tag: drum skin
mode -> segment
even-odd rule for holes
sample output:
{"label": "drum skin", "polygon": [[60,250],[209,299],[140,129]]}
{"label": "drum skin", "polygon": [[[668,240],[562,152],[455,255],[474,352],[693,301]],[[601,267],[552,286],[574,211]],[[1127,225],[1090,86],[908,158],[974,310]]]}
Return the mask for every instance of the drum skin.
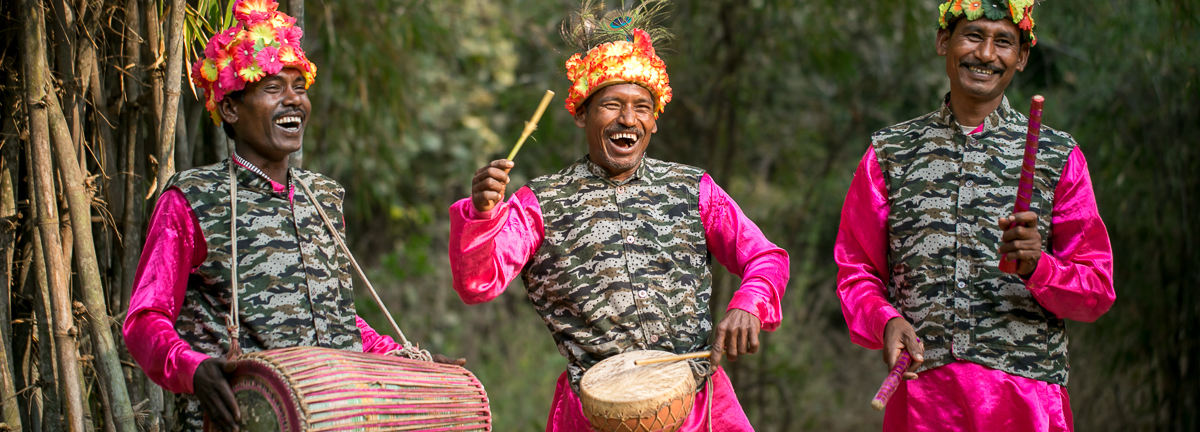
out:
{"label": "drum skin", "polygon": [[[301,432],[352,431],[491,431],[491,418],[488,398],[482,384],[467,370],[458,366],[419,361],[390,356],[312,347],[297,347],[246,354],[238,358],[231,386],[242,414],[241,430],[250,432],[269,431]],[[214,431],[206,417],[205,431]]]}
{"label": "drum skin", "polygon": [[684,422],[692,410],[695,399],[696,382],[688,362],[680,361],[636,366],[633,361],[673,355],[673,353],[661,351],[644,350],[624,353],[601,361],[586,372],[580,384],[580,398],[585,415],[596,430],[602,432],[675,432]]}

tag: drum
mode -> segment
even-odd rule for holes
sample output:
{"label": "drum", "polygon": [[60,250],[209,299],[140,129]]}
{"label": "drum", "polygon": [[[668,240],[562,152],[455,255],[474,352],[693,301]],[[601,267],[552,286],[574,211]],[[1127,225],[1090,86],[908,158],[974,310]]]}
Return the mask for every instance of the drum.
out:
{"label": "drum", "polygon": [[603,432],[674,432],[681,426],[691,411],[695,400],[696,382],[688,362],[678,361],[637,366],[633,361],[674,355],[669,352],[644,350],[624,353],[604,360],[587,370],[580,384],[580,397],[584,412],[594,429]]}
{"label": "drum", "polygon": [[[398,357],[313,347],[297,347],[245,354],[239,357],[231,385],[241,411],[244,431],[256,432],[265,431],[491,431],[491,422],[488,398],[482,384],[467,370],[458,366],[411,360]],[[213,429],[206,419],[205,431]]]}

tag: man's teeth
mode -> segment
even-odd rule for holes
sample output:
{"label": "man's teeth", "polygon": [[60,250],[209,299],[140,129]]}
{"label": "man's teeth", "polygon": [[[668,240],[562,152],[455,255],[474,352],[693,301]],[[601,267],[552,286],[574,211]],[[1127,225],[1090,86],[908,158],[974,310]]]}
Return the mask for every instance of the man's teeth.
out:
{"label": "man's teeth", "polygon": [[990,70],[981,69],[973,67],[969,67],[969,69],[973,72],[988,75],[993,74],[994,72]]}
{"label": "man's teeth", "polygon": [[301,119],[297,116],[288,116],[277,119],[274,124],[281,125],[287,123],[300,123]]}
{"label": "man's teeth", "polygon": [[610,140],[627,139],[634,141],[638,140],[637,139],[637,135],[632,133],[617,133],[619,134],[614,134],[610,136]]}

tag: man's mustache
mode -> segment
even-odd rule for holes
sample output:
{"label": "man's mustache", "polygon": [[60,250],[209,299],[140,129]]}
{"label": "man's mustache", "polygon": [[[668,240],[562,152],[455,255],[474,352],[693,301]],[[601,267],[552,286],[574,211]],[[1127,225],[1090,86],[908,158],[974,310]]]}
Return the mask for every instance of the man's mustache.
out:
{"label": "man's mustache", "polygon": [[988,64],[976,61],[965,60],[961,62],[962,67],[963,66],[985,70],[989,70],[998,74],[1002,74],[1005,70],[1004,68],[994,65]]}
{"label": "man's mustache", "polygon": [[636,135],[640,138],[644,136],[644,134],[640,128],[636,127],[631,127],[613,126],[615,127],[606,128],[604,132],[605,132],[605,136],[611,136],[612,134],[623,133],[631,133]]}

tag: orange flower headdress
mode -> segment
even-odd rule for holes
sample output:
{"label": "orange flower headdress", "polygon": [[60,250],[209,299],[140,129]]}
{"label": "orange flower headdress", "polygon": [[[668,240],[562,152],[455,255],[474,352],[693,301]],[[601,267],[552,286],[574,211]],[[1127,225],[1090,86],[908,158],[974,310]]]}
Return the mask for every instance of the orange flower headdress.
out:
{"label": "orange flower headdress", "polygon": [[566,102],[566,108],[573,116],[584,101],[597,91],[610,85],[628,83],[640,85],[650,91],[655,100],[655,117],[664,110],[665,105],[671,101],[672,95],[665,64],[656,54],[653,43],[670,39],[671,35],[664,29],[656,26],[662,17],[661,13],[666,4],[666,0],[648,0],[633,9],[612,11],[601,15],[602,7],[595,5],[594,0],[585,0],[580,11],[562,25],[562,37],[585,54],[576,53],[566,62],[567,76],[572,83]]}
{"label": "orange flower headdress", "polygon": [[238,0],[234,7],[234,15],[237,22],[231,27],[215,34],[210,38],[204,51],[204,58],[197,61],[192,67],[193,83],[204,90],[206,108],[216,124],[222,123],[216,104],[229,93],[241,90],[247,85],[290,66],[303,73],[306,88],[315,81],[316,66],[307,59],[300,43],[304,31],[295,25],[296,19],[276,10],[279,4],[273,0]]}
{"label": "orange flower headdress", "polygon": [[1034,23],[1032,13],[1036,0],[950,0],[939,7],[939,22],[940,28],[948,28],[949,23],[963,17],[970,21],[985,17],[992,20],[1011,19],[1022,31],[1023,35],[1029,39],[1031,46],[1036,45],[1037,39],[1033,32]]}

